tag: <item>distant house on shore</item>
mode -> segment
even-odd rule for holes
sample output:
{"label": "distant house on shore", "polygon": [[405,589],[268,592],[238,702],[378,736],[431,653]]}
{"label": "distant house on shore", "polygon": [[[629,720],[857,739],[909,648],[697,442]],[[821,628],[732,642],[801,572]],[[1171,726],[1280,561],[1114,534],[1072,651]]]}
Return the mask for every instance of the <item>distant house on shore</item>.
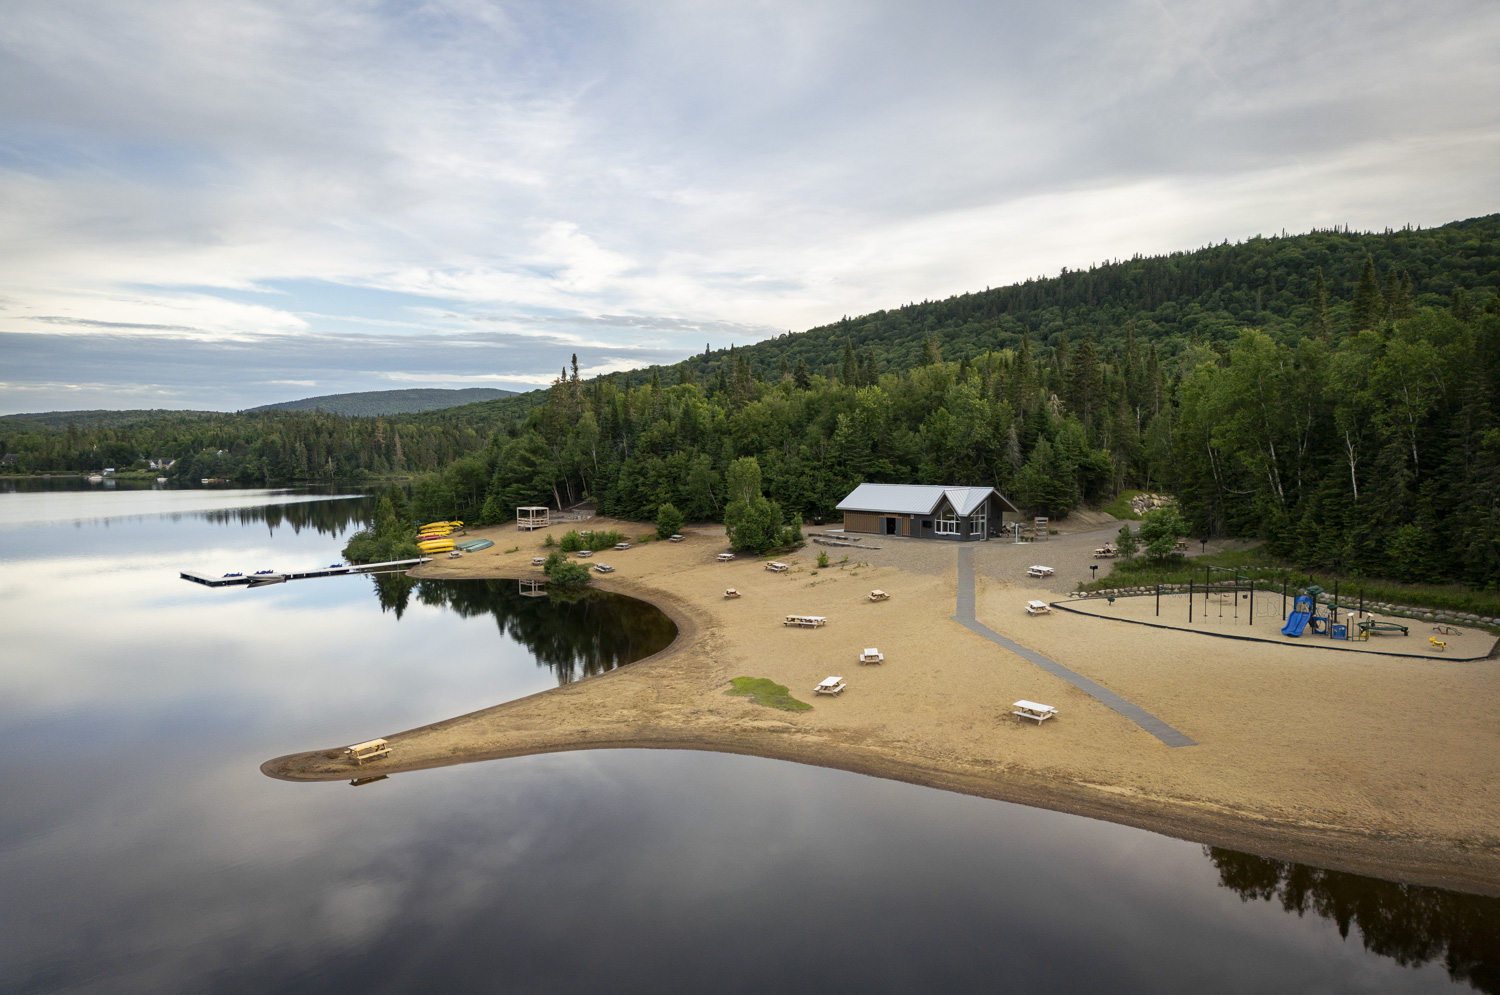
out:
{"label": "distant house on shore", "polygon": [[1021,510],[992,487],[953,487],[941,485],[861,484],[836,506],[844,511],[844,531],[882,535],[949,539],[962,541],[987,539],[1007,521],[1019,521]]}

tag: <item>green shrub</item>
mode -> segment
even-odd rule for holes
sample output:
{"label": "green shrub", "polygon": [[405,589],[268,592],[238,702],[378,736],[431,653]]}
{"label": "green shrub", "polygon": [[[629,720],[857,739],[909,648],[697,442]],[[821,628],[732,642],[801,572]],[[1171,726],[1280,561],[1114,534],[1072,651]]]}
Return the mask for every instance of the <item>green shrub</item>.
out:
{"label": "green shrub", "polygon": [[829,557],[825,551],[819,551],[817,558],[817,565],[819,569],[827,568],[829,565]]}
{"label": "green shrub", "polygon": [[587,587],[591,582],[591,573],[586,565],[569,559],[560,551],[555,551],[548,556],[543,568],[544,574],[548,579],[550,585],[565,589]]}
{"label": "green shrub", "polygon": [[683,515],[670,503],[664,503],[659,506],[655,523],[656,527],[656,536],[661,539],[667,539],[672,535],[680,533],[684,520]]}

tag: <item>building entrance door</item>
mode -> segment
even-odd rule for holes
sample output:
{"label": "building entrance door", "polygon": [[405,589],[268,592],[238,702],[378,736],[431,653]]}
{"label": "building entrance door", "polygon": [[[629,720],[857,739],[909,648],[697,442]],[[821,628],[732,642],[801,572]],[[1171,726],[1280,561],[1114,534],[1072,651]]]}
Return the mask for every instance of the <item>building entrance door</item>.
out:
{"label": "building entrance door", "polygon": [[894,517],[886,517],[883,519],[884,525],[884,535],[894,535],[898,534],[898,519]]}

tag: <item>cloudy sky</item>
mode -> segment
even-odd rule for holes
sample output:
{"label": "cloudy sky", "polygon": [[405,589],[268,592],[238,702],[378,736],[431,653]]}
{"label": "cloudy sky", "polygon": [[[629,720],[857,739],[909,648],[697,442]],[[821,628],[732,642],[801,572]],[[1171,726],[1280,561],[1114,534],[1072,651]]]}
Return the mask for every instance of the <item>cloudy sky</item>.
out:
{"label": "cloudy sky", "polygon": [[629,368],[924,298],[936,298],[1114,258],[1339,223],[1368,229],[1438,223],[1500,211],[1500,5],[1491,0],[996,2],[591,2],[168,0],[8,0],[0,26],[0,412],[145,406],[229,409],[322,393],[415,386],[527,388],[547,382],[574,352],[588,372]]}

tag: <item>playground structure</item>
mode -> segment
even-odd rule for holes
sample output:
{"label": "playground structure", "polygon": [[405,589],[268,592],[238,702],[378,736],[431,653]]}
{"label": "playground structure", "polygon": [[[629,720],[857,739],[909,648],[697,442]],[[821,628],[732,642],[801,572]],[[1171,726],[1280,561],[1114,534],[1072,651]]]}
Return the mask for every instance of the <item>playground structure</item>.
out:
{"label": "playground structure", "polygon": [[1430,623],[1384,613],[1385,606],[1365,605],[1356,597],[1353,604],[1318,593],[1318,597],[1267,578],[1233,580],[1231,570],[1226,579],[1204,586],[1202,572],[1192,584],[1126,588],[1092,597],[1081,597],[1051,603],[1053,609],[1143,626],[1279,645],[1361,653],[1459,661],[1484,660],[1497,645],[1495,628],[1446,625],[1456,631],[1451,634],[1433,625],[1435,640],[1390,637],[1416,632],[1421,637]]}

